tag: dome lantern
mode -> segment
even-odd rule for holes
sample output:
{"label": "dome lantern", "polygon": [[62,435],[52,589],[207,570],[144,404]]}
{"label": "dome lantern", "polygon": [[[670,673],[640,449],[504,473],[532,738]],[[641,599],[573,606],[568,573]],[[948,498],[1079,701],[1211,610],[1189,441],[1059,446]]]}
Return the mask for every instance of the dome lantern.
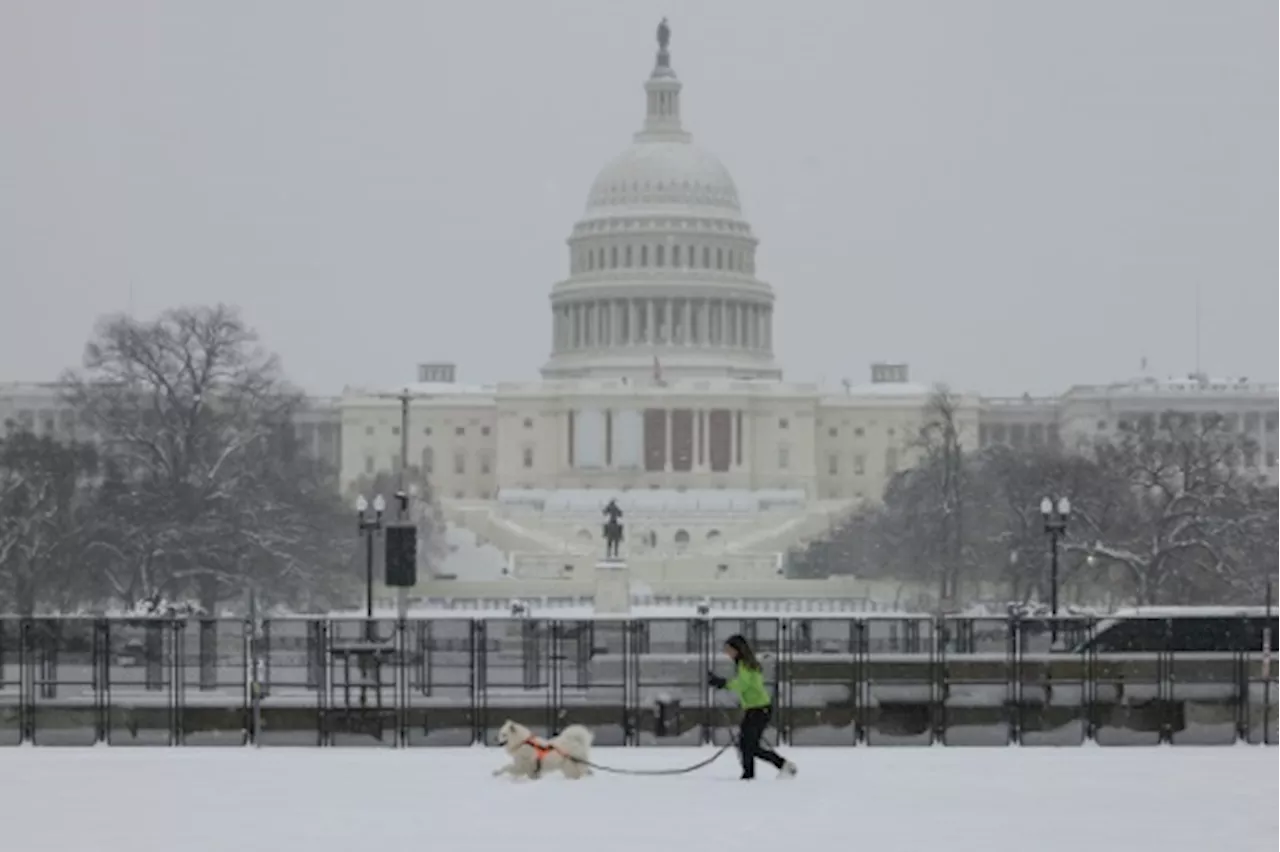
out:
{"label": "dome lantern", "polygon": [[658,27],[658,42],[659,46],[653,71],[644,85],[647,103],[646,116],[643,129],[634,135],[636,142],[655,141],[689,142],[692,137],[682,129],[679,104],[679,97],[682,86],[670,63],[669,42],[670,30],[665,17]]}

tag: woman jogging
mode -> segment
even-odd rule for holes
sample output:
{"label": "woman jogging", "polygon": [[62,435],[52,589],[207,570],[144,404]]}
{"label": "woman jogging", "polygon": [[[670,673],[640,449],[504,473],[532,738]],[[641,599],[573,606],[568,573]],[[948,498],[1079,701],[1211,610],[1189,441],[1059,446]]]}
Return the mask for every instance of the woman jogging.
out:
{"label": "woman jogging", "polygon": [[738,743],[743,771],[742,780],[752,780],[755,775],[755,761],[757,757],[775,766],[779,771],[779,777],[788,778],[796,775],[796,766],[762,744],[762,738],[769,723],[771,712],[771,698],[765,685],[761,666],[745,638],[740,635],[733,635],[725,643],[724,652],[736,665],[736,674],[730,681],[711,672],[707,673],[709,686],[719,689],[727,689],[737,694],[744,712],[738,735]]}

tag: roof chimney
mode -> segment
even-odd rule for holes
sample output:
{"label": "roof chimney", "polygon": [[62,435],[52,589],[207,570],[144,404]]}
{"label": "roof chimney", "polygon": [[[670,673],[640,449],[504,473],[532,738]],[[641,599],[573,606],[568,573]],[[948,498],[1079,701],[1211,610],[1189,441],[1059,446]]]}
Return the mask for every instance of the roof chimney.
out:
{"label": "roof chimney", "polygon": [[452,384],[456,382],[456,367],[454,363],[442,362],[438,363],[420,363],[417,369],[418,383],[433,383]]}
{"label": "roof chimney", "polygon": [[871,364],[871,384],[906,384],[909,380],[909,366],[905,363],[887,363],[880,362]]}

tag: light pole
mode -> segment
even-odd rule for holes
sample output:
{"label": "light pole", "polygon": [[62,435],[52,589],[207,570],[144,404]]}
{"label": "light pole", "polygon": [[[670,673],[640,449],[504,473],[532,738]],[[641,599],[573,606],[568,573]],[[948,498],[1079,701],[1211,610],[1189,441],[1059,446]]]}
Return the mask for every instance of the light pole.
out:
{"label": "light pole", "polygon": [[365,537],[366,545],[366,614],[367,621],[366,632],[371,632],[374,609],[373,589],[375,536],[384,526],[383,520],[386,507],[385,501],[380,493],[374,497],[372,504],[373,516],[369,516],[370,503],[362,494],[357,498],[356,507],[359,533]]}
{"label": "light pole", "polygon": [[1053,618],[1051,629],[1052,640],[1056,643],[1058,630],[1057,619],[1059,607],[1059,558],[1060,540],[1065,535],[1071,511],[1070,501],[1065,497],[1059,497],[1056,501],[1047,496],[1041,500],[1040,509],[1044,523],[1044,530],[1050,541],[1051,571],[1051,614]]}

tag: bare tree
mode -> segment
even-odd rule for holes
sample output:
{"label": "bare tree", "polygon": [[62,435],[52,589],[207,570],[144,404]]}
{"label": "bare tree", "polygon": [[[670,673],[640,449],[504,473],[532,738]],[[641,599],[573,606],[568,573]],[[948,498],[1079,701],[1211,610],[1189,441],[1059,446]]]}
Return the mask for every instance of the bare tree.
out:
{"label": "bare tree", "polygon": [[1115,443],[1098,448],[1101,467],[1119,474],[1124,489],[1111,517],[1099,525],[1098,538],[1069,546],[1120,567],[1127,576],[1135,603],[1190,603],[1212,593],[1220,595],[1239,580],[1241,570],[1248,570],[1231,542],[1254,539],[1270,522],[1271,502],[1241,466],[1251,447],[1244,437],[1227,429],[1219,416],[1195,418],[1169,411],[1157,420],[1131,424]]}
{"label": "bare tree", "polygon": [[922,454],[917,469],[917,484],[922,485],[925,493],[919,493],[913,514],[916,528],[921,531],[927,530],[933,539],[932,546],[925,548],[925,558],[930,559],[939,587],[939,600],[954,600],[957,596],[966,556],[965,524],[966,520],[966,493],[968,486],[968,467],[959,424],[960,401],[945,385],[938,385],[926,403],[922,425],[913,445]]}
{"label": "bare tree", "polygon": [[85,541],[85,494],[96,464],[92,449],[80,444],[62,444],[46,436],[39,438],[24,430],[0,442],[0,604],[6,602],[21,614],[33,614],[41,600],[54,605],[68,586],[77,583],[78,558]]}
{"label": "bare tree", "polygon": [[276,360],[230,307],[172,309],[150,323],[119,316],[103,320],[85,351],[84,369],[67,377],[68,397],[86,429],[96,435],[113,468],[114,486],[104,492],[104,513],[119,530],[96,541],[104,572],[115,594],[129,603],[155,595],[193,595],[210,611],[218,601],[316,571],[315,544],[327,541],[314,526],[333,517],[320,510],[320,472],[309,470],[294,450],[292,418],[304,400],[286,384]]}

